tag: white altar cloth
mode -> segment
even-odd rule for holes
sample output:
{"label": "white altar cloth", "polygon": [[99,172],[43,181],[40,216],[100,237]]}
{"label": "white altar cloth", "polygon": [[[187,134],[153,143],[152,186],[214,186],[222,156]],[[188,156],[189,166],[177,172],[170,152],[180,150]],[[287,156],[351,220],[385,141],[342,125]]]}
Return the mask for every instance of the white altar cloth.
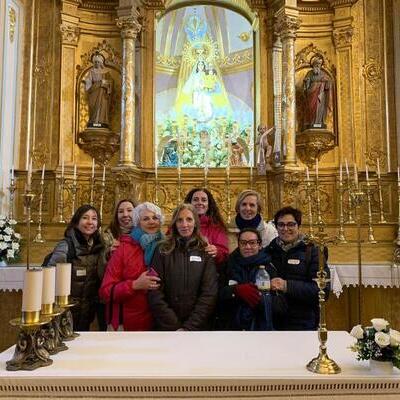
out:
{"label": "white altar cloth", "polygon": [[352,399],[365,398],[372,399],[371,395],[394,395],[400,398],[400,373],[396,369],[392,375],[382,376],[371,376],[367,362],[357,362],[354,354],[347,348],[355,340],[346,332],[330,332],[328,339],[328,353],[342,368],[342,374],[327,376],[314,374],[306,370],[305,364],[318,354],[317,332],[221,332],[86,332],[72,342],[68,342],[69,349],[51,357],[54,361],[51,366],[31,371],[5,371],[5,362],[13,356],[13,347],[0,354],[0,397],[59,398],[137,398],[194,397],[207,398],[226,397],[284,399],[313,395],[321,399],[330,398],[341,399],[353,393]]}

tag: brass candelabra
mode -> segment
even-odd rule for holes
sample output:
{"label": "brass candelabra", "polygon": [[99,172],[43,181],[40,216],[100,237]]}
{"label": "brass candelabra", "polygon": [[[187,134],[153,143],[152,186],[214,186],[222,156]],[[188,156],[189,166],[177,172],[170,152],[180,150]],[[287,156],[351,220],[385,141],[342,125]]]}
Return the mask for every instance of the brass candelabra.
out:
{"label": "brass candelabra", "polygon": [[9,219],[12,220],[14,219],[14,201],[16,186],[14,175],[13,173],[11,176],[10,182],[10,186],[8,187],[9,193]]}
{"label": "brass candelabra", "polygon": [[38,220],[37,233],[34,239],[33,238],[33,242],[39,243],[43,243],[46,241],[45,240],[42,234],[42,208],[43,204],[44,186],[44,181],[42,178],[40,182],[39,193],[39,201]]}
{"label": "brass candelabra", "polygon": [[342,166],[340,165],[339,186],[339,224],[338,241],[342,243],[347,243],[346,237],[345,236],[344,225],[345,221],[344,218],[343,201],[345,189],[343,184],[342,173]]}
{"label": "brass candelabra", "polygon": [[58,178],[57,179],[59,183],[58,188],[59,186],[58,206],[58,222],[61,223],[65,223],[64,214],[63,216],[64,208],[64,192],[65,178],[63,175]]}

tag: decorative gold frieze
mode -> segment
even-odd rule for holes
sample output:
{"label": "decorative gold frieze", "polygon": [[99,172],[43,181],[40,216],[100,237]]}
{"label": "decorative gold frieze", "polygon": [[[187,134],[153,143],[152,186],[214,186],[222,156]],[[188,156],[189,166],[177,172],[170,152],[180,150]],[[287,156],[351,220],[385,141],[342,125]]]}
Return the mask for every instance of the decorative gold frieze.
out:
{"label": "decorative gold frieze", "polygon": [[14,8],[10,6],[9,6],[8,10],[9,14],[9,38],[11,43],[13,43],[14,39],[16,23],[16,12]]}
{"label": "decorative gold frieze", "polygon": [[347,6],[351,6],[357,2],[359,0],[327,0],[328,2],[331,6],[333,8]]}
{"label": "decorative gold frieze", "polygon": [[115,10],[118,5],[118,1],[116,0],[112,1],[108,0],[81,0],[79,8],[90,10],[101,11],[105,12],[110,11],[115,11]]}
{"label": "decorative gold frieze", "polygon": [[352,26],[347,26],[349,27],[335,29],[333,32],[333,38],[335,47],[338,48],[349,46],[352,44],[352,40],[354,32],[354,30]]}
{"label": "decorative gold frieze", "polygon": [[92,65],[92,59],[93,55],[101,53],[104,56],[106,65],[112,64],[118,67],[119,70],[121,70],[122,62],[120,53],[115,50],[105,39],[101,43],[99,42],[96,47],[94,47],[88,52],[81,55],[81,65],[77,66],[78,75],[82,71],[86,69],[87,67]]}
{"label": "decorative gold frieze", "polygon": [[251,63],[253,63],[253,50],[251,49],[247,49],[245,50],[231,53],[218,61],[218,63],[221,68],[232,66],[236,66],[243,65]]}
{"label": "decorative gold frieze", "polygon": [[373,86],[375,86],[379,84],[381,80],[382,76],[382,67],[378,61],[372,57],[369,57],[368,61],[363,67],[363,75],[366,80]]}
{"label": "decorative gold frieze", "polygon": [[176,56],[161,55],[158,51],[156,54],[156,63],[157,67],[159,67],[171,69],[178,69],[180,66],[182,61],[180,56]]}
{"label": "decorative gold frieze", "polygon": [[78,43],[80,32],[80,30],[78,26],[70,24],[64,22],[60,24],[61,39],[63,44],[75,45],[75,47]]}

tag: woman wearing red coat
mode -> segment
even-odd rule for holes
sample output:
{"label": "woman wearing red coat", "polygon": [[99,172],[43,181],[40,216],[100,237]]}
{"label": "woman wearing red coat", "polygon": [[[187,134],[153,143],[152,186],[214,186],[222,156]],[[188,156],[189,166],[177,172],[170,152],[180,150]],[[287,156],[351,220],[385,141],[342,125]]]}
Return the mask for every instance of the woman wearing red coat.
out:
{"label": "woman wearing red coat", "polygon": [[108,263],[99,293],[101,298],[106,302],[106,313],[109,324],[109,330],[142,331],[152,329],[153,321],[147,299],[147,291],[159,289],[159,279],[152,271],[150,267],[154,251],[158,242],[162,237],[160,230],[163,219],[160,208],[150,202],[145,202],[136,207],[133,214],[134,228],[130,235],[121,235],[120,244],[113,253]]}
{"label": "woman wearing red coat", "polygon": [[194,188],[186,195],[185,202],[193,205],[200,219],[200,234],[207,240],[208,244],[205,249],[206,253],[215,258],[215,262],[217,266],[221,264],[227,260],[229,253],[227,231],[223,220],[218,209],[216,202],[210,191],[204,188]]}

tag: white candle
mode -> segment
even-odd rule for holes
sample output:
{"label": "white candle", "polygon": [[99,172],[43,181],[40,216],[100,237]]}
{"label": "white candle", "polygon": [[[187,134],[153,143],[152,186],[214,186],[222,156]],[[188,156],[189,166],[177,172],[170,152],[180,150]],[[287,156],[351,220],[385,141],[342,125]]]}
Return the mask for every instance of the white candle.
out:
{"label": "white candle", "polygon": [[307,181],[310,181],[309,170],[307,165],[306,167],[306,175]]}
{"label": "white candle", "polygon": [[398,165],[397,170],[398,185],[399,183],[400,185],[400,168]]}
{"label": "white candle", "polygon": [[11,179],[14,180],[14,165],[12,165],[11,172]]}
{"label": "white candle", "polygon": [[27,188],[29,191],[31,187],[32,171],[32,160],[31,158],[28,165],[27,180]]}
{"label": "white candle", "polygon": [[37,268],[33,269],[25,270],[24,276],[24,280],[22,302],[22,312],[31,312],[40,311],[41,307],[43,278],[43,272],[41,268]]}
{"label": "white candle", "polygon": [[74,164],[74,169],[73,178],[75,182],[77,178],[77,166],[78,165]]}
{"label": "white candle", "polygon": [[56,263],[56,275],[55,296],[69,296],[71,288],[71,270],[72,266],[71,263]]}
{"label": "white candle", "polygon": [[358,173],[356,164],[354,164],[354,182],[356,186],[357,188],[358,186]]}
{"label": "white candle", "polygon": [[41,180],[44,181],[45,173],[45,164],[43,164],[42,169],[42,171]]}
{"label": "white candle", "polygon": [[342,183],[343,176],[342,175],[342,163],[340,163],[339,172],[339,182]]}
{"label": "white candle", "polygon": [[42,300],[42,304],[53,304],[55,301],[55,282],[56,270],[54,266],[48,266],[43,268],[43,277]]}
{"label": "white candle", "polygon": [[92,159],[92,178],[94,178],[95,172],[95,161],[93,157]]}
{"label": "white candle", "polygon": [[103,166],[103,173],[102,180],[103,184],[105,181],[105,177],[106,169],[104,164]]}
{"label": "white candle", "polygon": [[369,179],[368,166],[368,165],[365,166],[366,170],[366,180],[368,183]]}
{"label": "white candle", "polygon": [[379,160],[379,158],[377,158],[377,173],[379,180],[381,176],[381,174]]}
{"label": "white candle", "polygon": [[345,162],[346,173],[348,180],[350,177],[350,176],[348,164],[347,158],[346,157]]}

